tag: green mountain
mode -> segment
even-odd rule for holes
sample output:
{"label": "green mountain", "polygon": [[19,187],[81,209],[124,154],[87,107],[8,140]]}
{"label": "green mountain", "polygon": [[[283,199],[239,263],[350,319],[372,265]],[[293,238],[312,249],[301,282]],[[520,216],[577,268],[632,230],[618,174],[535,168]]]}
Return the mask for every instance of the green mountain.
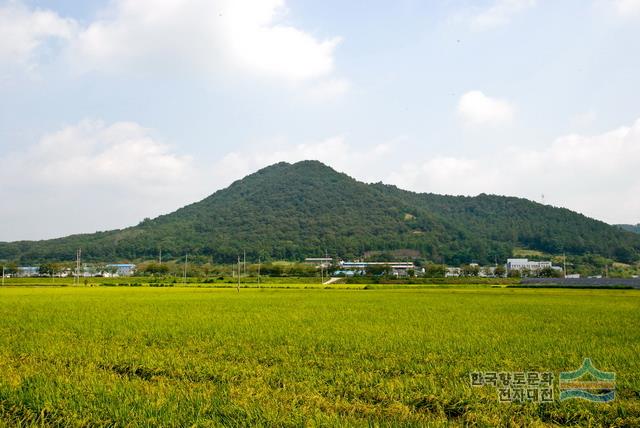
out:
{"label": "green mountain", "polygon": [[640,234],[640,223],[635,225],[627,224],[621,224],[615,226],[617,226],[624,230],[635,233]]}
{"label": "green mountain", "polygon": [[460,197],[408,192],[389,185],[359,182],[316,161],[306,161],[293,164],[279,163],[263,169],[198,202],[126,229],[71,236],[53,240],[0,243],[0,258],[29,263],[47,260],[73,260],[78,247],[82,248],[84,259],[110,261],[157,257],[159,247],[165,259],[180,257],[186,253],[211,257],[217,262],[232,261],[246,249],[248,259],[292,259],[329,254],[344,257],[360,256],[367,251],[418,250],[423,258],[455,264],[472,261],[489,262],[509,256],[514,247],[524,247],[551,253],[596,254],[627,262],[638,260],[640,253],[640,236],[619,229],[568,210],[542,205],[524,199],[481,194],[475,197]]}

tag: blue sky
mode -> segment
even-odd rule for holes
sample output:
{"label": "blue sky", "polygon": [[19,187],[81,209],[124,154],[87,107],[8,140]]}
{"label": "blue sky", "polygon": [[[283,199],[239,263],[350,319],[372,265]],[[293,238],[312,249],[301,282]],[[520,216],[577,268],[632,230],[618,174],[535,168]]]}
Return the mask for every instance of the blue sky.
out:
{"label": "blue sky", "polygon": [[0,197],[7,204],[0,214],[0,240],[37,239],[127,226],[201,198],[259,168],[275,162],[318,159],[363,181],[382,181],[415,191],[473,195],[483,192],[519,196],[571,209],[611,223],[640,223],[640,176],[635,172],[640,156],[640,0],[547,1],[533,0],[352,2],[288,0],[118,0],[104,1],[0,0],[0,145],[5,161],[0,172]]}

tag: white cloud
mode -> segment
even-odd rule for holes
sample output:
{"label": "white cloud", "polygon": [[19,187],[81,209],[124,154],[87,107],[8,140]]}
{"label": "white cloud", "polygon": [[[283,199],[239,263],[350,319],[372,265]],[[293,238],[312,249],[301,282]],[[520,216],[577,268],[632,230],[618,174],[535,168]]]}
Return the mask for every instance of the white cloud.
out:
{"label": "white cloud", "polygon": [[16,72],[33,71],[37,64],[38,57],[50,41],[57,40],[67,41],[71,39],[75,33],[77,26],[74,20],[63,18],[51,11],[43,10],[30,10],[19,2],[11,1],[0,6],[0,73],[7,74],[12,71]]}
{"label": "white cloud", "polygon": [[631,17],[640,16],[640,0],[614,0],[613,3],[614,8],[617,14],[622,17]]}
{"label": "white cloud", "polygon": [[81,67],[102,71],[136,70],[156,75],[172,67],[213,75],[238,72],[278,78],[293,82],[305,81],[329,76],[334,70],[334,51],[340,39],[336,37],[321,40],[308,33],[285,23],[287,12],[284,0],[169,0],[161,2],[153,0],[115,0],[104,18],[95,21],[82,31],[72,47],[72,55]]}
{"label": "white cloud", "polygon": [[472,17],[471,24],[472,28],[476,30],[486,30],[501,26],[509,23],[514,16],[536,5],[536,0],[495,0],[489,8],[481,11]]}
{"label": "white cloud", "polygon": [[10,154],[0,172],[0,181],[8,184],[0,187],[0,200],[11,201],[10,206],[0,212],[0,222],[5,230],[1,239],[15,239],[53,237],[77,232],[119,227],[135,224],[143,218],[171,211],[203,195],[198,188],[198,175],[191,158],[173,153],[170,147],[154,138],[151,131],[131,122],[120,122],[108,125],[102,122],[86,120],[45,136],[36,144],[21,152]]}
{"label": "white cloud", "polygon": [[640,219],[640,177],[637,173],[637,163],[640,158],[640,118],[632,125],[594,136],[570,135],[558,138],[550,146],[536,150],[526,150],[515,147],[479,158],[449,157],[436,156],[428,160],[405,162],[401,168],[388,177],[389,182],[408,189],[441,193],[472,195],[484,192],[520,196],[539,201],[544,193],[546,203],[567,207],[593,217],[614,223],[630,222],[637,223]]}
{"label": "white cloud", "polygon": [[89,72],[127,75],[158,76],[176,75],[199,78],[211,81],[245,79],[272,79],[308,94],[313,99],[328,99],[336,97],[348,91],[349,83],[335,74],[335,49],[341,41],[340,37],[319,38],[286,22],[288,11],[284,0],[114,0],[95,19],[83,26],[52,11],[28,8],[19,1],[11,1],[0,7],[0,80],[8,80],[11,75],[19,75],[23,69],[36,69],[40,63],[59,61],[63,68],[79,73]]}
{"label": "white cloud", "polygon": [[347,80],[339,78],[328,79],[309,86],[306,93],[307,97],[312,100],[321,102],[335,99],[340,97],[349,91],[350,87],[350,84]]}
{"label": "white cloud", "polygon": [[120,122],[109,125],[99,121],[90,121],[86,120],[76,125],[66,127],[60,131],[44,136],[38,145],[28,151],[27,159],[33,166],[39,165],[34,176],[50,184],[60,184],[81,182],[89,184],[113,184],[129,188],[141,193],[151,191],[160,193],[169,184],[181,179],[188,171],[189,158],[173,155],[167,146],[154,140],[148,130],[133,122]]}
{"label": "white cloud", "polygon": [[487,171],[479,177],[475,172],[482,170],[483,162],[476,159],[468,159],[449,156],[435,156],[429,159],[407,162],[403,162],[396,171],[391,172],[388,178],[389,182],[405,189],[416,191],[460,195],[458,194],[471,195],[486,192],[495,187],[498,179],[495,175],[495,169],[486,165]]}
{"label": "white cloud", "polygon": [[376,166],[382,167],[394,142],[379,144],[370,149],[362,150],[347,143],[344,136],[340,135],[327,138],[323,140],[299,144],[290,144],[285,140],[276,140],[264,142],[259,148],[250,148],[240,151],[231,152],[221,159],[214,167],[216,182],[225,185],[259,169],[282,161],[292,163],[308,159],[318,160],[340,171],[348,173],[362,180],[379,180],[381,176],[379,175],[383,168],[376,168]]}
{"label": "white cloud", "polygon": [[579,129],[587,128],[594,124],[597,118],[597,113],[593,110],[589,110],[575,115],[570,119],[570,126],[574,129]]}
{"label": "white cloud", "polygon": [[491,125],[503,123],[511,121],[514,115],[514,107],[508,102],[504,100],[490,97],[479,91],[476,90],[465,93],[460,99],[458,105],[458,112],[468,125]]}

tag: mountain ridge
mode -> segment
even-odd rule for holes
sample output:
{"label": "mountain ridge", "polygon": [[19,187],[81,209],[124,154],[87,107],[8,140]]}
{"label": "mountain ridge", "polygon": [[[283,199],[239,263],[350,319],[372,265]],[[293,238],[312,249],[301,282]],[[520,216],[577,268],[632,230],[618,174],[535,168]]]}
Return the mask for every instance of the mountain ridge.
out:
{"label": "mountain ridge", "polygon": [[614,225],[624,230],[634,233],[640,234],[640,223],[635,225],[629,224],[620,224]]}
{"label": "mountain ridge", "polygon": [[458,263],[474,261],[489,262],[508,257],[515,247],[525,247],[550,253],[597,254],[625,262],[636,261],[640,254],[640,236],[566,209],[547,206],[521,198],[482,194],[473,197],[416,193],[381,183],[368,184],[360,182],[317,161],[303,161],[291,164],[282,162],[261,169],[199,201],[127,228],[39,241],[22,241],[0,244],[0,258],[24,262],[74,259],[76,248],[81,247],[87,260],[132,260],[156,257],[160,247],[165,258],[176,258],[187,253],[229,262],[245,250],[251,259],[299,259],[328,252],[333,256],[358,257],[368,251],[417,250],[424,259]]}

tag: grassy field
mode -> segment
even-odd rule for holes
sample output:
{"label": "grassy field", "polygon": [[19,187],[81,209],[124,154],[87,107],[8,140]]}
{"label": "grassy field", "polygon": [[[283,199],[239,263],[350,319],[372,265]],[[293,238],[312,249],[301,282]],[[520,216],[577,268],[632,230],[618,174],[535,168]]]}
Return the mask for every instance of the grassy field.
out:
{"label": "grassy field", "polygon": [[[344,288],[361,289],[366,287],[373,288],[379,284],[388,284],[395,287],[401,285],[441,285],[464,286],[475,285],[496,286],[519,285],[520,278],[449,277],[443,278],[414,277],[410,278],[380,277],[366,277],[334,278],[338,281],[327,287],[322,284],[328,278],[314,277],[277,277],[263,276],[259,278],[255,276],[247,276],[241,278],[241,288],[258,288],[262,287],[275,288]],[[229,277],[187,277],[183,284],[183,278],[170,276],[162,277],[141,276],[137,277],[124,277],[114,278],[94,277],[80,278],[80,286],[140,286],[163,287],[202,287],[235,288],[237,284],[237,278]],[[4,284],[8,286],[34,286],[38,287],[59,286],[75,286],[73,277],[56,278],[40,277],[28,277],[26,278],[7,278]],[[349,287],[336,287],[336,285],[349,285]]]}
{"label": "grassy field", "polygon": [[[113,278],[95,277],[80,278],[80,286],[174,286],[178,287],[183,285],[183,277],[163,276],[158,277],[148,276],[140,276],[130,277],[126,276]],[[259,278],[254,276],[243,276],[241,282],[244,287],[256,287],[261,284],[271,286],[283,284],[291,285],[297,288],[308,285],[322,285],[322,277],[275,277],[263,276]],[[74,277],[28,277],[24,278],[5,278],[5,286],[37,286],[41,287],[52,286],[75,286]],[[205,278],[201,277],[186,277],[185,286],[235,287],[237,283],[237,277],[226,276]]]}
{"label": "grassy field", "polygon": [[[277,426],[396,425],[572,425],[640,426],[640,292],[613,290],[546,290],[487,288],[380,289],[376,290],[254,289],[178,288],[125,287],[0,287],[0,426],[37,425],[92,426],[226,426],[261,425]],[[610,405],[574,400],[544,404],[499,404],[495,389],[470,387],[470,371],[569,371],[579,367],[584,357],[590,357],[599,369],[617,372],[617,398]]]}

